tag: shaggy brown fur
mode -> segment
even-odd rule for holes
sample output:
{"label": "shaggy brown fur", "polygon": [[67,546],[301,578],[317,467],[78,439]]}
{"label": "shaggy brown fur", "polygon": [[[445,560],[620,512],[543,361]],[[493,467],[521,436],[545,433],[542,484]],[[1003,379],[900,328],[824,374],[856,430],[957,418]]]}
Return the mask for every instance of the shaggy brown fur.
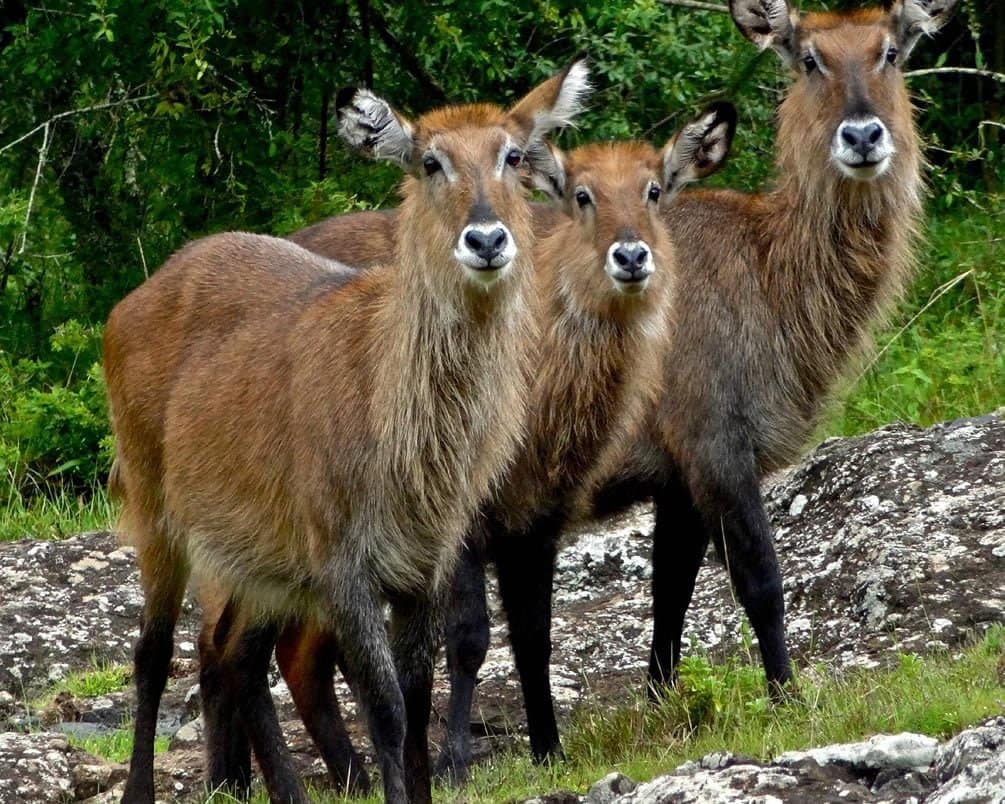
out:
{"label": "shaggy brown fur", "polygon": [[[746,35],[764,47],[774,47],[798,73],[779,110],[776,188],[768,192],[697,191],[681,196],[667,211],[666,220],[679,252],[680,277],[673,303],[676,325],[664,357],[664,393],[631,462],[597,500],[599,511],[651,494],[658,505],[654,541],[654,634],[649,673],[653,689],[671,681],[679,658],[684,615],[709,538],[724,555],[734,584],[757,635],[767,676],[774,689],[792,676],[784,638],[781,583],[758,483],[765,474],[792,461],[810,434],[831,388],[869,341],[869,331],[901,294],[912,272],[922,190],[920,146],[900,65],[915,42],[921,2],[907,0],[891,9],[795,16],[782,0],[732,0],[733,17]],[[861,167],[861,180],[837,162],[843,127],[848,122],[878,120],[894,149],[880,168]],[[938,28],[953,3],[931,3],[922,23],[925,31]]]}
{"label": "shaggy brown fur", "polygon": [[[524,424],[526,346],[531,337],[530,213],[516,172],[503,161],[513,148],[528,147],[575,112],[585,84],[579,64],[534,90],[509,113],[486,104],[437,110],[411,124],[367,92],[350,101],[358,120],[342,123],[347,137],[422,174],[405,180],[393,261],[359,274],[286,241],[244,234],[217,235],[189,245],[112,311],[105,333],[105,367],[117,444],[116,477],[124,498],[123,529],[138,551],[145,593],[144,626],[137,648],[137,735],[126,800],[152,799],[150,743],[174,623],[190,566],[203,586],[221,585],[231,596],[216,632],[217,657],[249,710],[245,721],[273,798],[306,800],[281,744],[260,658],[270,655],[277,625],[298,618],[336,632],[368,707],[388,801],[429,801],[425,727],[438,602],[470,518],[515,450]],[[498,209],[516,246],[515,258],[498,270],[494,284],[466,275],[454,255],[473,216],[490,222]],[[384,631],[379,598],[391,599],[395,625],[391,645]],[[447,166],[422,176],[430,152]]]}
{"label": "shaggy brown fur", "polygon": [[[562,215],[541,206],[535,207],[535,227],[542,235],[535,249],[535,296],[541,299],[540,330],[530,377],[530,413],[527,439],[491,505],[484,508],[490,546],[527,539],[533,555],[552,550],[572,493],[621,454],[627,432],[635,430],[655,398],[659,351],[665,338],[667,299],[672,290],[674,254],[658,216],[659,187],[673,169],[672,191],[717,169],[727,153],[736,116],[731,107],[723,104],[689,127],[660,153],[642,142],[587,145],[567,155],[543,153],[539,158],[548,175],[538,177],[540,186],[562,193]],[[345,733],[331,689],[332,666],[338,655],[334,640],[317,631],[290,628],[282,636],[276,655],[308,728],[338,784],[365,791],[369,785]],[[484,537],[473,535],[453,592],[447,646],[453,686],[447,746],[440,767],[462,777],[471,758],[467,732],[475,673],[483,660],[487,634],[482,569]],[[639,241],[651,250],[655,272],[642,293],[620,292],[610,273],[610,251],[621,243]],[[355,231],[359,215],[327,220],[312,231],[335,248]],[[549,701],[546,712],[541,712],[543,743],[558,742]],[[531,608],[551,606],[543,587]]]}

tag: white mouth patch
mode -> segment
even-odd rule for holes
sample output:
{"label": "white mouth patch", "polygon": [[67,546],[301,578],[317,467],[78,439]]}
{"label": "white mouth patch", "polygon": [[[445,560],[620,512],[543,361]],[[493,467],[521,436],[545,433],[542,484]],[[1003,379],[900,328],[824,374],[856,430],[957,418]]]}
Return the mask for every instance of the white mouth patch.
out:
{"label": "white mouth patch", "polygon": [[875,115],[864,118],[853,118],[845,120],[838,126],[831,144],[831,159],[846,177],[858,180],[870,180],[879,176],[886,171],[896,150],[886,126]]}
{"label": "white mouth patch", "polygon": [[454,250],[454,256],[463,266],[468,277],[480,284],[488,285],[493,283],[502,276],[517,254],[517,246],[510,230],[499,221],[468,224],[461,232]]}
{"label": "white mouth patch", "polygon": [[651,249],[645,241],[616,241],[608,248],[605,264],[605,271],[613,281],[615,286],[620,292],[629,294],[638,293],[645,289],[655,268]]}

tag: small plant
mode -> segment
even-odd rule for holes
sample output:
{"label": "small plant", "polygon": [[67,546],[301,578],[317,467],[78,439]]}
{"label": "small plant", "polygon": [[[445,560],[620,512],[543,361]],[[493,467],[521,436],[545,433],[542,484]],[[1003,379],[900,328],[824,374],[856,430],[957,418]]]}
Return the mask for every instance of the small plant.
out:
{"label": "small plant", "polygon": [[59,693],[67,692],[77,698],[93,698],[121,691],[129,686],[132,674],[131,666],[117,665],[93,658],[91,669],[71,673],[54,685],[34,702],[34,708],[43,708],[51,704]]}
{"label": "small plant", "polygon": [[[70,744],[95,756],[117,763],[128,761],[132,751],[133,739],[133,731],[130,724],[124,724],[123,728],[81,737],[71,734],[68,739]],[[167,751],[170,740],[165,736],[159,736],[155,738],[154,747],[155,754]]]}

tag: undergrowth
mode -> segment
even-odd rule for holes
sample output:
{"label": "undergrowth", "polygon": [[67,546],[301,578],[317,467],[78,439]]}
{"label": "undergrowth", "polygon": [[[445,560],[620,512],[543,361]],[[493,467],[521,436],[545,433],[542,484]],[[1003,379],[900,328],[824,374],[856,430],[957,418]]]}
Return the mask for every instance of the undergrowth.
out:
{"label": "undergrowth", "polygon": [[878,335],[874,352],[860,372],[850,375],[846,392],[838,398],[819,435],[855,435],[894,421],[923,425],[991,412],[1005,404],[1005,199],[987,197],[982,206],[929,218],[924,244],[919,251],[919,269],[905,301],[891,317],[887,329]]}
{"label": "undergrowth", "polygon": [[[490,804],[523,799],[561,789],[585,792],[591,784],[615,769],[637,780],[646,780],[713,751],[726,751],[767,761],[785,751],[864,739],[876,733],[912,731],[943,739],[989,716],[1005,712],[1005,626],[997,626],[958,654],[945,653],[926,658],[904,654],[893,667],[839,672],[820,665],[802,670],[797,678],[797,694],[782,704],[772,705],[766,696],[762,668],[745,658],[733,658],[716,664],[701,656],[686,658],[681,665],[679,689],[655,707],[642,696],[617,708],[587,703],[576,711],[562,738],[567,761],[548,766],[533,765],[526,750],[498,754],[474,768],[470,782],[462,789],[440,788],[433,794],[436,801],[458,804]],[[350,801],[329,792],[313,795],[322,804]],[[209,800],[216,804],[232,800],[218,793]],[[262,804],[268,800],[260,790],[253,801]],[[378,802],[376,795],[364,801]]]}

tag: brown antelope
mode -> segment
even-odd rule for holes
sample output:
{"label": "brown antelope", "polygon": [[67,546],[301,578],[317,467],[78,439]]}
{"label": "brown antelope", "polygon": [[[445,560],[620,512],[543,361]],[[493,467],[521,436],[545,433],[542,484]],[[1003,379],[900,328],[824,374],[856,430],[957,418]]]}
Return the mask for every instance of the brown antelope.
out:
{"label": "brown antelope", "polygon": [[[588,87],[581,59],[531,92],[508,112],[487,104],[442,108],[411,122],[365,89],[339,98],[340,135],[353,146],[407,168],[392,260],[358,273],[286,241],[240,233],[212,236],[188,245],[113,310],[105,331],[105,369],[116,441],[115,489],[123,499],[122,528],[137,549],[146,602],[135,662],[138,701],[135,740],[125,801],[153,801],[152,734],[171,655],[173,630],[190,569],[201,588],[223,588],[229,598],[212,636],[214,671],[241,706],[241,730],[251,740],[273,801],[308,801],[288,756],[267,686],[267,665],[280,627],[300,621],[332,633],[365,706],[388,803],[431,801],[426,733],[439,608],[469,521],[513,455],[524,428],[527,346],[533,339],[530,213],[516,168],[548,131],[570,121]],[[210,784],[230,783],[212,772],[233,767],[227,758],[210,765]],[[392,633],[385,631],[382,601],[391,603]]]}
{"label": "brown antelope", "polygon": [[[446,640],[452,689],[447,745],[438,765],[443,772],[462,778],[470,762],[469,718],[475,679],[489,643],[483,564],[488,556],[496,560],[518,663],[529,653],[548,650],[548,626],[520,603],[527,584],[548,573],[537,572],[537,558],[552,555],[574,491],[621,450],[626,434],[640,423],[657,387],[659,350],[665,339],[667,297],[672,291],[674,255],[658,215],[664,184],[668,194],[717,169],[727,153],[735,125],[735,110],[719,103],[658,152],[646,143],[634,142],[587,145],[566,155],[551,147],[527,150],[534,183],[553,196],[565,215],[536,211],[539,241],[534,250],[535,296],[541,298],[539,335],[530,382],[528,436],[492,503],[483,507],[483,524],[472,531],[451,593]],[[290,627],[279,640],[276,657],[302,717],[339,787],[365,792],[370,784],[344,729],[332,690],[332,673],[338,654],[337,639],[316,629]],[[374,256],[358,254],[356,234],[368,218],[353,215],[329,220],[293,236],[302,242],[305,234],[341,254],[340,243],[367,262]],[[210,704],[206,715],[227,724],[226,707]],[[518,575],[524,558],[536,570],[534,577]],[[235,725],[212,727],[211,732],[239,734]],[[552,746],[534,743],[535,754],[543,757]],[[207,617],[206,633],[215,629],[213,615]],[[380,227],[394,215],[377,219]]]}
{"label": "brown antelope", "polygon": [[776,188],[767,192],[698,191],[682,196],[665,211],[682,271],[674,298],[675,329],[665,354],[662,397],[632,460],[597,500],[598,512],[651,494],[656,504],[653,561],[654,631],[649,670],[650,689],[657,692],[673,679],[680,655],[684,615],[710,538],[726,562],[733,585],[755,631],[770,688],[777,693],[792,675],[784,634],[782,584],[758,483],[767,473],[792,461],[810,434],[827,395],[851,360],[867,346],[869,331],[898,298],[910,278],[921,210],[921,151],[902,68],[921,35],[934,33],[944,24],[957,0],[897,0],[890,8],[797,15],[784,0],[730,0],[731,13],[740,30],[758,46],[775,49],[794,76],[779,110]]}

